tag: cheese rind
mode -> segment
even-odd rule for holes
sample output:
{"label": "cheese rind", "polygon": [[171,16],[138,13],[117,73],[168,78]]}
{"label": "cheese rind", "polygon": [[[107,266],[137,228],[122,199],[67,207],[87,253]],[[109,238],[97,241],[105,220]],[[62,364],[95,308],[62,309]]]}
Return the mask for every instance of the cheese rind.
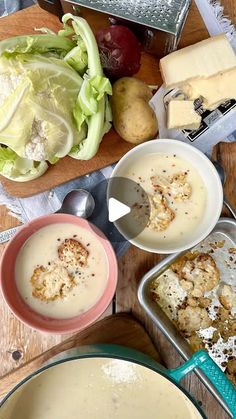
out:
{"label": "cheese rind", "polygon": [[189,129],[194,130],[199,128],[201,122],[201,118],[194,109],[194,102],[185,100],[171,100],[168,106],[167,125],[168,129]]}
{"label": "cheese rind", "polygon": [[236,68],[236,56],[234,51],[227,38],[224,34],[222,34],[210,38],[195,44],[176,51],[164,57],[160,61],[160,68],[165,85],[168,87],[180,86],[188,81],[197,78],[207,78],[229,70],[235,68]]}
{"label": "cheese rind", "polygon": [[187,95],[189,99],[194,100],[201,97],[203,101],[202,104],[204,109],[213,110],[222,103],[228,100],[232,99],[236,99],[236,69],[213,76],[207,79],[199,79],[193,80],[182,86],[183,92]]}

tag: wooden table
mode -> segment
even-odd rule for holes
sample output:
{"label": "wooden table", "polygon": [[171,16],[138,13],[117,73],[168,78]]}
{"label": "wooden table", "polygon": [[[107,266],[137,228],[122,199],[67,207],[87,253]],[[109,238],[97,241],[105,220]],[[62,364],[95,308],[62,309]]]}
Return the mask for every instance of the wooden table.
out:
{"label": "wooden table", "polygon": [[[161,260],[161,256],[148,253],[131,246],[127,253],[123,256],[119,262],[119,281],[117,290],[115,307],[110,306],[104,315],[105,316],[112,313],[112,309],[116,312],[132,312],[145,326],[152,338],[166,366],[171,368],[177,366],[182,363],[182,360],[171,344],[163,336],[146,316],[139,306],[136,295],[137,285],[143,274]],[[60,342],[64,341],[69,336],[57,336],[41,334],[26,327],[17,321],[10,312],[2,300],[0,295],[0,376],[1,376],[21,365]],[[194,397],[202,402],[203,407],[209,419],[226,419],[228,417],[205,388],[194,374],[185,379],[184,384]],[[215,150],[217,157],[227,169],[228,175],[228,180],[225,186],[225,193],[235,207],[236,205],[236,195],[234,190],[236,181],[236,143],[229,146],[225,145],[219,145]],[[0,229],[2,230],[17,225],[16,219],[8,215],[6,208],[0,206]],[[236,24],[236,4],[235,0],[222,0],[226,12]],[[194,28],[197,34],[198,30],[199,15],[195,8],[192,9],[192,19],[195,15]],[[2,252],[4,246],[0,246],[0,252]]]}

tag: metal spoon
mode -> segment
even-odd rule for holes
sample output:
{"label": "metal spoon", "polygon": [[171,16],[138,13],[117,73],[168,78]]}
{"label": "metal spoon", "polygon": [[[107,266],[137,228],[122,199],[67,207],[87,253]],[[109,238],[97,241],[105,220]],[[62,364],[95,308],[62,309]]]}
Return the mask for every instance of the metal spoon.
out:
{"label": "metal spoon", "polygon": [[[226,174],[224,168],[216,161],[212,161],[212,162],[216,169],[220,178],[222,185],[224,186],[226,179]],[[236,219],[236,211],[232,206],[225,196],[224,197],[224,203],[225,205],[229,210],[235,219]]]}
{"label": "metal spoon", "polygon": [[[95,206],[94,199],[90,192],[83,189],[73,189],[65,196],[60,209],[54,213],[62,213],[69,214],[81,217],[86,219],[91,216],[94,210]],[[0,232],[0,243],[8,242],[12,236],[13,237],[16,232],[22,227],[18,226],[13,228]]]}
{"label": "metal spoon", "polygon": [[94,210],[95,206],[94,198],[93,197],[89,191],[82,189],[74,189],[76,190],[72,190],[65,196],[61,207],[56,213],[62,213],[74,215],[81,217],[86,219],[90,217]]}

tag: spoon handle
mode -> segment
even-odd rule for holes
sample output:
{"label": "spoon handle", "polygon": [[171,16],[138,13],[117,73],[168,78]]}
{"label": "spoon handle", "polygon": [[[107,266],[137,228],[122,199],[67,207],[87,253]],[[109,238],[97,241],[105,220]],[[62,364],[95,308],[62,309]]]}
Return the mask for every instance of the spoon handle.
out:
{"label": "spoon handle", "polygon": [[234,218],[236,219],[236,211],[225,197],[224,199],[224,203],[225,205],[231,213]]}

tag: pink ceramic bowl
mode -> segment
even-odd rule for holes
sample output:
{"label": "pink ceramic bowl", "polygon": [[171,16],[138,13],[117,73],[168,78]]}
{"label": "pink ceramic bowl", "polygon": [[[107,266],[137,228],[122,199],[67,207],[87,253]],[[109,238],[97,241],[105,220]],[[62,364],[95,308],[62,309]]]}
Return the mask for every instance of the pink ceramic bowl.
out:
{"label": "pink ceramic bowl", "polygon": [[[72,215],[62,214],[54,214],[40,217],[30,222],[21,228],[10,241],[5,250],[2,256],[0,275],[0,283],[4,299],[7,304],[15,316],[21,321],[32,328],[45,332],[57,334],[65,334],[81,330],[92,323],[101,316],[111,302],[116,289],[118,273],[117,262],[114,251],[110,243],[103,233],[96,227],[84,219]],[[56,223],[68,223],[77,225],[89,231],[93,234],[102,245],[107,256],[109,269],[107,285],[103,295],[97,303],[86,312],[78,316],[68,319],[56,319],[45,317],[32,310],[22,299],[17,289],[14,276],[16,258],[20,249],[33,233],[45,226]]]}

